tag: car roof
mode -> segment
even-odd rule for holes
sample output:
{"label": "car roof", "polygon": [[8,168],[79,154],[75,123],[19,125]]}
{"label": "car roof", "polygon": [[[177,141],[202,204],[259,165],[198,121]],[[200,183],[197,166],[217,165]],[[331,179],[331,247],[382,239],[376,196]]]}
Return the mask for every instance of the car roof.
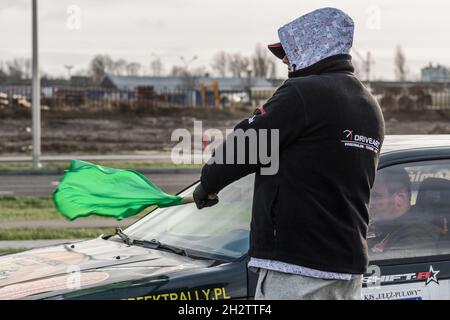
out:
{"label": "car roof", "polygon": [[430,160],[435,160],[450,159],[450,135],[386,135],[381,151],[380,162],[378,168],[380,169],[384,167],[396,164],[408,162],[414,162]]}
{"label": "car roof", "polygon": [[388,152],[404,150],[413,149],[418,149],[434,147],[450,147],[450,134],[446,135],[386,135],[381,151],[382,154]]}

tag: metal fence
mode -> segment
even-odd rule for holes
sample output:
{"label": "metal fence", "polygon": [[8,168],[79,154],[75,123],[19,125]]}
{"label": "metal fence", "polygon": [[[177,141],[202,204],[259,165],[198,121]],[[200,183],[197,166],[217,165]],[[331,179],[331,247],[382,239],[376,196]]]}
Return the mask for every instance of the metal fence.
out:
{"label": "metal fence", "polygon": [[[158,107],[165,108],[169,107],[222,108],[237,106],[242,106],[254,108],[263,104],[272,96],[276,88],[257,88],[214,92],[210,90],[170,90],[156,91],[151,87],[138,87],[134,90],[121,90],[98,87],[78,87],[66,86],[50,87],[42,86],[41,91],[41,104],[44,110],[66,110],[83,108],[90,109],[112,109],[119,108],[123,110],[138,108],[145,108]],[[388,90],[377,90],[374,94],[384,111],[425,110],[450,110],[450,89],[444,89],[440,91],[431,91],[419,94],[400,92],[395,94]],[[31,86],[0,86],[0,107],[4,108],[25,107],[31,107]]]}
{"label": "metal fence", "polygon": [[[42,106],[52,109],[83,108],[104,108],[106,109],[119,106],[132,108],[139,106],[172,107],[227,107],[235,105],[245,105],[249,106],[256,103],[253,100],[262,98],[267,99],[273,91],[265,93],[257,92],[255,98],[251,99],[253,92],[246,90],[236,90],[220,91],[218,94],[212,91],[204,90],[170,90],[156,91],[149,87],[139,87],[134,90],[121,90],[96,87],[82,88],[84,87],[41,87],[41,102]],[[12,106],[20,105],[24,107],[28,103],[18,103],[18,101],[31,103],[31,86],[0,86],[0,101],[4,101],[3,105],[8,104]]]}

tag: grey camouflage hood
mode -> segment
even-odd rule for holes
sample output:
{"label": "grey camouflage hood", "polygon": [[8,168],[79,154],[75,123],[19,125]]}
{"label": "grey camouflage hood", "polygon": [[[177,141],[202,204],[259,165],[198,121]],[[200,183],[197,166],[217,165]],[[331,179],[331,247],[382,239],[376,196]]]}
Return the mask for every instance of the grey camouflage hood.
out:
{"label": "grey camouflage hood", "polygon": [[354,22],[350,17],[339,9],[331,8],[322,8],[302,16],[278,29],[278,33],[281,44],[289,60],[291,68],[291,72],[306,68],[324,59],[335,55],[344,54],[349,54],[353,42],[354,28]]}

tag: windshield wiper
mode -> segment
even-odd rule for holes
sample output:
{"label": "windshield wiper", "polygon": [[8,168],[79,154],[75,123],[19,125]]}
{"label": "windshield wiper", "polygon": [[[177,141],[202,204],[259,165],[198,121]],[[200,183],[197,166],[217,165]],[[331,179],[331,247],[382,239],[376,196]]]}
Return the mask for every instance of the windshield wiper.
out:
{"label": "windshield wiper", "polygon": [[133,243],[133,242],[129,237],[129,236],[124,233],[120,227],[116,227],[115,234],[115,235],[119,236],[120,239],[126,244],[131,246]]}
{"label": "windshield wiper", "polygon": [[116,235],[126,244],[132,246],[130,245],[135,245],[142,246],[146,248],[155,249],[159,249],[171,251],[171,252],[188,257],[186,250],[182,249],[172,246],[164,244],[155,239],[153,239],[149,241],[145,240],[132,240],[129,236],[124,233],[120,227],[116,227],[115,235]]}
{"label": "windshield wiper", "polygon": [[186,250],[182,249],[172,246],[164,244],[155,239],[153,239],[149,241],[145,240],[133,240],[132,243],[134,245],[142,246],[146,248],[155,249],[159,249],[171,251],[171,252],[188,257]]}

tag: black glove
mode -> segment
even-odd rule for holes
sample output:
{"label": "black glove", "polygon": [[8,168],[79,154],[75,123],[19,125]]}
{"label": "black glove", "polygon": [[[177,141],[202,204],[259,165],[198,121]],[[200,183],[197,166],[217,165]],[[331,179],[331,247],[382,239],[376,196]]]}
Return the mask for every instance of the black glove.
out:
{"label": "black glove", "polygon": [[206,207],[210,207],[218,203],[218,198],[216,194],[214,194],[208,195],[204,189],[201,183],[195,188],[195,189],[193,193],[193,198],[198,209],[201,209]]}

